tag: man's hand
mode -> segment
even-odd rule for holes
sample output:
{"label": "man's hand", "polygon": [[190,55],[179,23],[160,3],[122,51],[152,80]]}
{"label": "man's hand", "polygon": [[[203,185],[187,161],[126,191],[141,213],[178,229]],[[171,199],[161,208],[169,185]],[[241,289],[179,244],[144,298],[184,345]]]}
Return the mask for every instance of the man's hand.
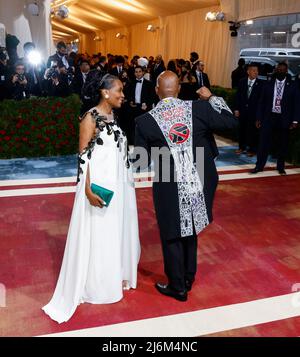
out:
{"label": "man's hand", "polygon": [[257,129],[261,128],[261,121],[257,120],[255,124]]}
{"label": "man's hand", "polygon": [[212,95],[211,91],[206,87],[201,87],[196,93],[199,95],[200,99],[205,100],[209,100],[209,99]]}
{"label": "man's hand", "polygon": [[136,106],[132,100],[129,104],[130,106],[134,108],[135,106],[136,108]]}
{"label": "man's hand", "polygon": [[52,81],[53,85],[56,85],[56,87],[59,83],[59,79],[56,77],[51,79],[53,80]]}
{"label": "man's hand", "polygon": [[18,76],[16,73],[12,78],[12,83],[16,83],[18,80]]}
{"label": "man's hand", "polygon": [[147,106],[146,103],[142,103],[141,109],[145,111],[147,110]]}
{"label": "man's hand", "polygon": [[289,128],[291,130],[296,129],[298,127],[298,123],[295,122],[294,124],[293,122]]}
{"label": "man's hand", "polygon": [[19,83],[22,85],[27,85],[28,81],[27,83],[26,77],[24,80]]}
{"label": "man's hand", "polygon": [[235,117],[238,118],[240,117],[240,112],[237,110],[235,110],[234,113]]}

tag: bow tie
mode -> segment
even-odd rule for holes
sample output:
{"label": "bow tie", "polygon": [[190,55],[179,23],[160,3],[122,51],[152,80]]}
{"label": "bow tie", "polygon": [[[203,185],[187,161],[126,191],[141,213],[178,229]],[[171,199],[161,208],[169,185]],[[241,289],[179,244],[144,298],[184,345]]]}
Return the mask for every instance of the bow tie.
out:
{"label": "bow tie", "polygon": [[136,80],[136,83],[142,83],[142,80]]}

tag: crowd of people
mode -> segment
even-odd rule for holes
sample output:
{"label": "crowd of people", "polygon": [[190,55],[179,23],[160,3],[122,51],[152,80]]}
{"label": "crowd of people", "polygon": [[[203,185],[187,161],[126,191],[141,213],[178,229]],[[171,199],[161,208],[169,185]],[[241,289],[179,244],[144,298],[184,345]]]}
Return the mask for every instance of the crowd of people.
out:
{"label": "crowd of people", "polygon": [[[105,56],[100,53],[95,55],[81,54],[73,52],[69,53],[65,42],[58,42],[55,54],[49,57],[46,64],[32,62],[30,55],[35,49],[35,45],[29,42],[24,45],[24,57],[20,59],[14,56],[14,60],[9,59],[4,51],[0,52],[0,100],[7,99],[21,100],[35,96],[44,96],[65,97],[73,93],[79,94],[82,102],[81,115],[96,104],[93,98],[83,88],[97,73],[114,75],[120,79],[123,84],[124,98],[123,104],[118,113],[122,128],[126,133],[130,144],[134,144],[135,124],[134,118],[147,112],[155,107],[159,100],[155,92],[155,87],[158,76],[167,69],[178,76],[180,85],[179,98],[183,100],[194,100],[198,98],[196,92],[202,87],[210,88],[209,78],[205,71],[205,65],[196,52],[191,52],[189,60],[181,59],[170,60],[166,65],[161,55],[146,57],[134,56],[131,60],[126,56],[108,54]],[[250,157],[258,155],[258,165],[255,171],[262,171],[271,146],[271,137],[276,136],[279,140],[279,172],[284,173],[282,161],[287,149],[288,133],[285,129],[293,129],[298,121],[298,109],[288,110],[297,103],[300,86],[300,80],[292,81],[288,73],[288,67],[286,63],[279,64],[270,81],[263,81],[259,79],[258,68],[256,64],[245,65],[245,60],[241,58],[236,69],[232,73],[232,87],[237,90],[234,106],[234,115],[239,118],[239,147],[236,154],[247,153]],[[262,113],[266,106],[263,105],[265,90],[271,84],[274,94],[270,102],[280,101],[282,108],[272,105],[268,112],[282,116],[288,116],[276,130],[276,135],[271,134],[271,130],[265,130],[263,125],[264,119],[269,113]],[[282,119],[271,121],[277,123]]]}
{"label": "crowd of people", "polygon": [[[197,53],[192,52],[190,60],[179,59],[171,60],[166,64],[160,54],[154,58],[153,56],[147,57],[134,56],[130,61],[127,55],[122,56],[109,54],[105,56],[100,53],[91,56],[87,54],[79,54],[74,52],[68,53],[66,44],[62,41],[57,44],[56,53],[48,58],[47,63],[32,63],[30,55],[35,49],[34,43],[29,42],[24,45],[24,58],[10,59],[4,50],[0,54],[1,95],[0,100],[7,99],[14,99],[19,100],[35,96],[53,96],[64,97],[74,93],[81,95],[82,88],[89,73],[94,70],[115,75],[120,78],[123,83],[125,90],[126,100],[129,95],[126,91],[127,87],[129,93],[132,89],[132,84],[137,78],[146,80],[149,88],[149,80],[151,83],[152,93],[150,97],[154,97],[154,87],[158,75],[167,69],[173,71],[178,75],[183,86],[180,95],[184,99],[196,99],[196,90],[203,86],[210,87],[208,76],[204,72],[204,63],[200,61]],[[140,71],[135,72],[136,66],[141,66]]]}

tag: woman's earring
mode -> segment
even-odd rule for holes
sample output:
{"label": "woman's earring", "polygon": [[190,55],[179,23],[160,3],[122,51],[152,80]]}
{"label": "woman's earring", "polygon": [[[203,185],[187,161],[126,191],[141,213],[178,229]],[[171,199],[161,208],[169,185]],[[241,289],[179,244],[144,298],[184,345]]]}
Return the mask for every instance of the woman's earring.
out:
{"label": "woman's earring", "polygon": [[103,97],[105,97],[105,99],[109,99],[109,95],[107,94]]}

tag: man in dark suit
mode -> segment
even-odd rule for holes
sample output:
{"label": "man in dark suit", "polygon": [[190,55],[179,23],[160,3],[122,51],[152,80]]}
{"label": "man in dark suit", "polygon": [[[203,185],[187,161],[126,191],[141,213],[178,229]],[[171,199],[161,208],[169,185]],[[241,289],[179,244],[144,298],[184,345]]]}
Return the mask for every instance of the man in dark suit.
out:
{"label": "man in dark suit", "polygon": [[81,96],[81,94],[82,88],[85,82],[87,77],[90,70],[90,66],[89,61],[85,60],[82,60],[80,64],[80,67],[79,71],[76,72],[72,82],[72,86],[73,92]]}
{"label": "man in dark suit", "polygon": [[116,56],[115,61],[115,65],[109,73],[121,79],[125,70],[124,66],[125,60],[123,56]]}
{"label": "man in dark suit", "polygon": [[144,78],[144,70],[142,66],[137,65],[134,72],[135,76],[135,80],[129,83],[124,89],[127,107],[127,118],[128,122],[126,128],[128,139],[130,144],[134,144],[135,123],[134,119],[152,109],[154,104],[155,98],[155,90],[153,84],[149,81]]}
{"label": "man in dark suit", "polygon": [[66,69],[69,70],[70,64],[67,58],[67,48],[65,43],[61,41],[57,43],[57,52],[53,55],[48,58],[47,64],[47,68],[50,68],[53,64],[54,63],[58,66],[60,67],[65,66]]}
{"label": "man in dark suit", "polygon": [[156,85],[156,82],[157,78],[160,74],[166,70],[166,68],[164,64],[164,62],[161,55],[157,55],[159,56],[156,56],[155,61],[150,72],[151,78],[151,80],[154,85]]}
{"label": "man in dark suit", "polygon": [[248,145],[248,156],[251,157],[255,155],[257,151],[258,139],[257,117],[258,104],[260,100],[262,93],[264,83],[258,77],[258,66],[255,64],[249,64],[247,71],[248,77],[240,81],[236,95],[235,102],[235,109],[234,114],[239,120],[239,149],[235,152],[239,155],[245,151]]}
{"label": "man in dark suit", "polygon": [[191,52],[190,55],[190,59],[192,72],[195,72],[198,64],[199,62],[199,54],[196,52]]}
{"label": "man in dark suit", "polygon": [[[197,236],[212,220],[212,208],[214,196],[218,182],[218,176],[214,160],[216,156],[216,145],[211,132],[215,129],[235,128],[237,122],[223,99],[213,96],[209,90],[203,87],[199,91],[201,100],[187,102],[177,99],[180,88],[178,76],[172,72],[166,71],[158,77],[156,92],[161,100],[154,109],[136,119],[135,150],[136,159],[134,166],[143,168],[148,166],[150,161],[154,160],[155,177],[153,187],[154,204],[159,227],[163,253],[165,272],[168,278],[168,285],[157,283],[156,288],[160,293],[180,301],[187,301],[187,291],[191,291],[197,268]],[[160,154],[156,158],[153,151],[160,148]],[[169,171],[169,178],[165,175]]]}
{"label": "man in dark suit", "polygon": [[9,92],[8,87],[9,89],[10,71],[8,65],[8,58],[5,52],[0,52],[0,101],[8,98],[9,96]]}
{"label": "man in dark suit", "polygon": [[245,60],[244,58],[240,58],[238,62],[238,67],[233,71],[231,75],[232,83],[232,88],[238,88],[238,87],[240,80],[247,77],[247,73],[245,67]]}
{"label": "man in dark suit", "polygon": [[192,72],[197,81],[197,89],[199,89],[203,87],[210,89],[210,82],[207,74],[205,73],[204,72],[205,65],[202,61],[198,61],[195,68],[196,68],[195,71]]}
{"label": "man in dark suit", "polygon": [[262,93],[257,115],[258,121],[258,125],[261,129],[259,146],[258,150],[256,167],[250,172],[253,174],[263,171],[271,148],[272,141],[276,136],[277,140],[277,170],[282,175],[286,175],[285,166],[285,160],[288,148],[289,131],[296,128],[298,124],[300,115],[300,97],[299,92],[294,82],[287,76],[288,72],[288,67],[286,63],[279,63],[276,69],[275,76],[271,81],[266,84]]}

